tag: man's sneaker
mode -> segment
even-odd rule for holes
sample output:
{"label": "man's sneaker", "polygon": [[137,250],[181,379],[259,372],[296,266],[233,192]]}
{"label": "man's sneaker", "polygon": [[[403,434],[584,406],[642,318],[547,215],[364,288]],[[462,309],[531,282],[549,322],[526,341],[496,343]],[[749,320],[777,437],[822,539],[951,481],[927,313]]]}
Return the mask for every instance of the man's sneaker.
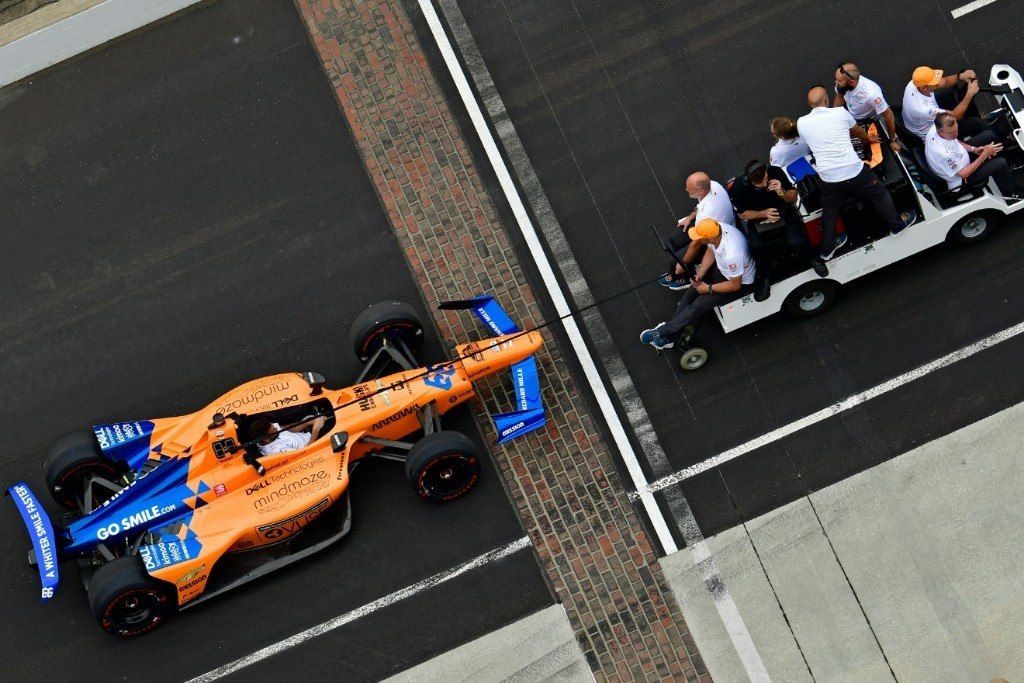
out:
{"label": "man's sneaker", "polygon": [[811,264],[814,271],[819,277],[824,278],[829,275],[829,271],[826,264],[821,260],[817,258],[811,258]]}
{"label": "man's sneaker", "polygon": [[644,330],[640,335],[640,339],[641,343],[648,344],[659,350],[668,349],[672,348],[674,344],[673,340],[660,336],[659,331],[665,324],[663,321],[654,328]]}
{"label": "man's sneaker", "polygon": [[903,230],[916,222],[918,215],[916,210],[909,210],[900,214],[900,218],[902,222],[901,226],[890,231],[893,236],[900,234]]}
{"label": "man's sneaker", "polygon": [[762,278],[755,284],[754,300],[758,302],[762,302],[766,300],[770,297],[771,285],[769,278]]}
{"label": "man's sneaker", "polygon": [[844,233],[836,236],[833,248],[830,250],[821,252],[820,257],[821,261],[827,261],[832,259],[840,248],[842,248],[848,241],[848,236]]}
{"label": "man's sneaker", "polygon": [[682,280],[673,279],[672,275],[668,273],[661,275],[658,279],[658,283],[663,286],[675,291],[680,291],[690,286],[690,283]]}

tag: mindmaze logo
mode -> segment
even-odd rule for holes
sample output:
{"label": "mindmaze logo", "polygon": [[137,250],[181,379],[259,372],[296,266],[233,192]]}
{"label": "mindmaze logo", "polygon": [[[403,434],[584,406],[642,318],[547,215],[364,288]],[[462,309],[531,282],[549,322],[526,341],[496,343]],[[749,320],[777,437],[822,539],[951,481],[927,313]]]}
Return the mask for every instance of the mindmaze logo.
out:
{"label": "mindmaze logo", "polygon": [[220,407],[215,412],[224,413],[228,413],[245,405],[256,403],[264,399],[283,391],[287,390],[290,385],[289,381],[276,381],[260,387],[248,394],[239,398],[232,400]]}

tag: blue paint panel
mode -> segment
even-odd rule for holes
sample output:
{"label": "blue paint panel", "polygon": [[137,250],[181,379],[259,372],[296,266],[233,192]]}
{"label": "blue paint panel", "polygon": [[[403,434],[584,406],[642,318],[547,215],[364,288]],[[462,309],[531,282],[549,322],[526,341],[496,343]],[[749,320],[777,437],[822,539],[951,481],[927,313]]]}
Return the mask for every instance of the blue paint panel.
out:
{"label": "blue paint panel", "polygon": [[7,492],[13,499],[29,532],[32,542],[42,586],[41,596],[44,603],[52,597],[59,581],[59,568],[57,548],[53,528],[49,518],[45,511],[26,484],[18,483],[8,488]]}
{"label": "blue paint panel", "polygon": [[167,460],[145,475],[139,478],[112,498],[90,513],[72,522],[67,529],[72,539],[66,549],[70,553],[86,552],[95,547],[97,543],[117,541],[122,538],[134,538],[138,532],[167,524],[193,509],[196,492],[186,485],[190,460],[184,458]]}
{"label": "blue paint panel", "polygon": [[514,333],[521,331],[508,315],[492,297],[485,295],[477,298],[479,302],[474,312],[478,318],[495,336]]}
{"label": "blue paint panel", "polygon": [[543,427],[546,423],[543,407],[530,410],[520,411],[493,416],[498,435],[498,443],[500,444],[529,432]]}
{"label": "blue paint panel", "polygon": [[[188,529],[184,539],[168,533],[162,533],[160,541],[154,544],[144,544],[140,546],[140,556],[144,563],[147,571],[153,571],[189,560],[199,555],[202,550],[202,544],[194,532]],[[185,520],[186,527],[191,518],[190,514]]]}
{"label": "blue paint panel", "polygon": [[519,411],[531,410],[542,407],[542,403],[539,384],[539,379],[535,357],[531,356],[514,364],[510,368],[513,382],[517,405]]}
{"label": "blue paint panel", "polygon": [[126,462],[133,469],[138,470],[146,459],[150,449],[150,438],[155,426],[153,422],[144,420],[142,421],[114,423],[94,426],[93,430],[101,449],[106,456],[116,461]]}

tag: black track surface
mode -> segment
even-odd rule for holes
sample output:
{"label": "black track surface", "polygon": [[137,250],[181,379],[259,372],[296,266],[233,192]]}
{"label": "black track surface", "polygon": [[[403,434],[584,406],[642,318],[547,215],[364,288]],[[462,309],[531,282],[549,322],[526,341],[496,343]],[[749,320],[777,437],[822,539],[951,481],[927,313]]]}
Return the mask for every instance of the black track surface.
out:
{"label": "black track surface", "polygon": [[[44,445],[66,432],[101,421],[188,413],[227,389],[253,377],[285,371],[319,370],[334,387],[350,382],[358,368],[347,342],[348,324],[361,308],[383,298],[409,301],[427,315],[297,13],[289,0],[221,0],[0,91],[3,251],[0,279],[0,372],[6,397],[1,407],[0,459],[6,484],[24,479],[43,494],[40,460]],[[73,566],[66,566],[58,596],[43,608],[38,605],[38,579],[26,564],[27,536],[11,503],[0,508],[0,574],[6,579],[0,606],[0,654],[7,680],[74,679],[180,680],[195,676],[506,544],[524,535],[490,467],[477,491],[449,506],[430,506],[416,498],[397,463],[371,463],[357,472],[352,483],[354,526],[351,536],[316,557],[188,611],[148,637],[125,643],[104,634],[94,622]],[[530,550],[523,550],[262,663],[238,677],[307,679],[319,673],[347,680],[377,680],[544,607],[553,602]],[[446,423],[480,438],[465,412]],[[431,340],[423,358],[439,359],[441,345]]]}
{"label": "black track surface", "polygon": [[[765,158],[772,143],[768,129],[772,116],[805,114],[805,93],[816,82],[830,85],[839,60],[855,60],[866,75],[881,83],[891,103],[901,105],[903,88],[916,65],[928,64],[954,71],[971,65],[986,83],[991,64],[1005,62],[1024,70],[1024,52],[1018,36],[1024,1],[1002,0],[955,21],[948,11],[963,2],[869,0],[855,4],[816,0],[692,2],[605,0],[526,3],[513,0],[459,0],[460,7],[596,299],[661,273],[663,258],[648,229],[653,222],[666,234],[694,206],[682,190],[686,174],[705,169],[721,181],[739,172],[750,158]],[[726,336],[714,322],[703,330],[701,342],[712,353],[708,365],[695,375],[679,370],[677,353],[658,354],[637,342],[638,332],[666,318],[678,296],[654,285],[604,306],[603,314],[674,468],[679,470],[1024,320],[1024,221],[1016,217],[986,243],[972,249],[937,248],[845,287],[835,307],[822,318],[802,322],[776,317]],[[1024,339],[1017,339],[682,484],[704,534],[714,534],[1024,399]]]}

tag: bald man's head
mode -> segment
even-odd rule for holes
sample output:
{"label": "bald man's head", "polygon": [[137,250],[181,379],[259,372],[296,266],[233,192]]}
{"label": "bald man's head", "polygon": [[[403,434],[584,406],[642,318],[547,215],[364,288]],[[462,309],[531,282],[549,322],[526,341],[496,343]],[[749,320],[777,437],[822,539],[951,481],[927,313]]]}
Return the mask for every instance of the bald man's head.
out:
{"label": "bald man's head", "polygon": [[685,188],[688,195],[692,198],[700,200],[710,192],[711,186],[711,180],[709,175],[704,172],[696,172],[687,177]]}
{"label": "bald man's head", "polygon": [[828,106],[829,99],[827,90],[822,86],[815,86],[808,91],[807,100],[809,107],[814,108],[824,106]]}

